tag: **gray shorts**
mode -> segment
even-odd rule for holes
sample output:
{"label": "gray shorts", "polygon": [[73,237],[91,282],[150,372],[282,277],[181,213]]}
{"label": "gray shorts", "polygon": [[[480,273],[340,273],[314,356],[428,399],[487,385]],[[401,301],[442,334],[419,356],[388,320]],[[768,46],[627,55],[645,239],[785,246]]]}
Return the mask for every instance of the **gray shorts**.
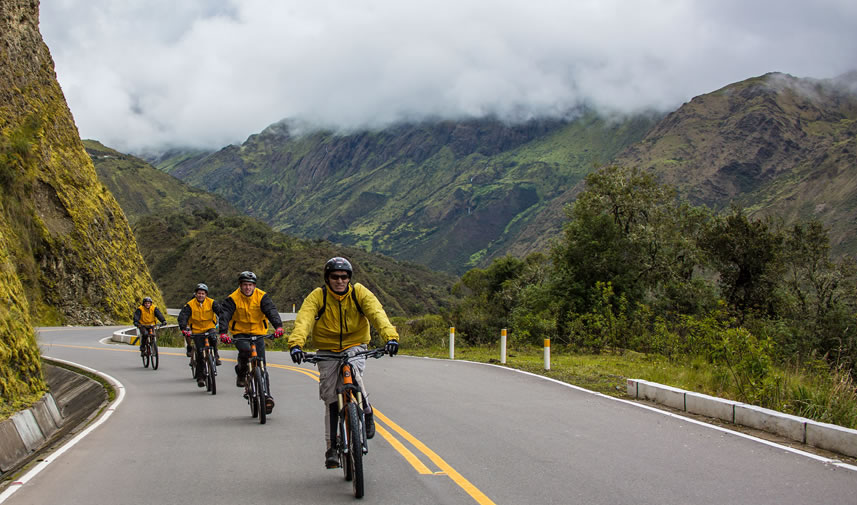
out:
{"label": "gray shorts", "polygon": [[[337,395],[336,391],[338,380],[338,361],[321,361],[317,363],[320,376],[319,385],[319,391],[320,399],[327,404],[333,403],[337,401]],[[364,397],[368,397],[363,378],[366,360],[365,357],[361,356],[351,361],[353,368],[356,369],[357,379]],[[320,356],[342,356],[347,355],[352,356],[359,352],[367,350],[367,345],[363,344],[349,348],[342,352],[325,351],[321,350],[316,353]]]}

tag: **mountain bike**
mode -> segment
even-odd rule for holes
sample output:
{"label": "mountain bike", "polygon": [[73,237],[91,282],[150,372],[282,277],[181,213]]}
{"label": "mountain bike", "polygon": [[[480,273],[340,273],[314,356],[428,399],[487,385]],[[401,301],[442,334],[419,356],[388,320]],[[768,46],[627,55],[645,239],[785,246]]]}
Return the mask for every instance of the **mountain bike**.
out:
{"label": "mountain bike", "polygon": [[[216,395],[216,377],[217,373],[216,364],[216,358],[209,340],[215,337],[208,333],[202,334],[191,334],[194,349],[191,355],[189,366],[190,365],[192,373],[192,377],[196,380],[199,374],[201,374],[205,383],[206,391],[210,392],[212,395]],[[203,358],[201,363],[197,362],[196,356],[197,354],[196,349],[197,337],[201,337],[201,339],[204,343],[202,350],[202,356]]]}
{"label": "mountain bike", "polygon": [[360,385],[356,380],[358,376],[354,371],[351,361],[360,356],[379,358],[386,354],[385,347],[356,353],[352,356],[344,355],[320,355],[316,353],[304,353],[304,362],[317,363],[321,361],[338,361],[339,377],[337,389],[337,396],[339,413],[338,418],[339,434],[331,434],[331,440],[335,439],[335,446],[344,475],[346,481],[352,481],[355,498],[361,498],[364,494],[363,457],[368,451],[362,393]]}
{"label": "mountain bike", "polygon": [[143,346],[142,359],[144,368],[148,368],[151,361],[153,371],[157,370],[159,365],[159,356],[158,351],[156,325],[140,325],[142,339],[145,333],[147,343]]}
{"label": "mountain bike", "polygon": [[268,373],[266,369],[266,360],[257,354],[256,341],[263,338],[273,338],[273,335],[257,335],[255,336],[238,338],[233,340],[246,340],[251,342],[251,352],[249,360],[249,365],[246,370],[244,379],[245,385],[244,397],[249,403],[252,417],[255,418],[258,416],[260,424],[266,424],[267,413],[266,400],[269,395],[269,382]]}

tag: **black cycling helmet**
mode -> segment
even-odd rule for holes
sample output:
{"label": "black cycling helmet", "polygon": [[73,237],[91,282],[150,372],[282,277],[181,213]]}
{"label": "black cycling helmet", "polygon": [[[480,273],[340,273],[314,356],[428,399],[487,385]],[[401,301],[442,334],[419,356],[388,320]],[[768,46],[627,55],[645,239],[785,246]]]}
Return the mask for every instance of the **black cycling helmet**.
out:
{"label": "black cycling helmet", "polygon": [[147,296],[143,298],[142,303],[148,302],[152,302],[153,304],[153,299],[150,297]]}
{"label": "black cycling helmet", "polygon": [[239,274],[238,279],[238,283],[247,282],[252,282],[253,284],[257,284],[257,275],[250,271],[244,271]]}
{"label": "black cycling helmet", "polygon": [[195,293],[200,290],[204,290],[206,293],[207,294],[209,290],[208,291],[208,286],[204,283],[199,283],[196,287],[194,291],[194,293]]}
{"label": "black cycling helmet", "polygon": [[343,257],[335,257],[330,259],[325,263],[324,270],[324,278],[326,282],[330,273],[334,271],[344,271],[348,273],[350,278],[353,273],[353,269],[351,263]]}

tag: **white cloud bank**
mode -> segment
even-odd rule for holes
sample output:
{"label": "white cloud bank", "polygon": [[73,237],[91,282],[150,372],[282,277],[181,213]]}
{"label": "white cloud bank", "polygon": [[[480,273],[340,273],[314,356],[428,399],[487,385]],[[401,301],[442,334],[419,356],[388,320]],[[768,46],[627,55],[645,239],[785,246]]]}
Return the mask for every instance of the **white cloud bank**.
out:
{"label": "white cloud bank", "polygon": [[583,102],[611,111],[632,112],[651,108],[672,109],[693,97],[734,82],[775,70],[803,77],[829,78],[857,67],[857,4],[852,0],[793,1],[571,0],[353,0],[349,1],[321,0],[42,0],[40,28],[55,60],[58,77],[82,135],[126,151],[177,145],[215,148],[239,141],[282,118],[295,118],[330,127],[347,128],[382,125],[399,120],[430,116],[461,117],[494,114],[511,119],[560,114]]}

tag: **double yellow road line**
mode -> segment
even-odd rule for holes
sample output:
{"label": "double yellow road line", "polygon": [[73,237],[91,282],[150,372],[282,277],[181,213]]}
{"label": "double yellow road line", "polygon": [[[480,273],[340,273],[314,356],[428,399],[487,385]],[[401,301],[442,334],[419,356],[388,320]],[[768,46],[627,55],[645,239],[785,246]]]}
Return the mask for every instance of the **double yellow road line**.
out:
{"label": "double yellow road line", "polygon": [[[376,432],[382,436],[420,475],[430,475],[447,476],[477,502],[481,505],[494,505],[494,502],[490,499],[436,453],[414,436],[386,416],[374,406],[373,408],[376,424]],[[280,368],[298,372],[318,381],[320,376],[317,371],[300,367],[285,365],[269,364],[268,367]],[[397,434],[419,452],[429,459],[439,470],[433,471],[411,450],[392,433]]]}

